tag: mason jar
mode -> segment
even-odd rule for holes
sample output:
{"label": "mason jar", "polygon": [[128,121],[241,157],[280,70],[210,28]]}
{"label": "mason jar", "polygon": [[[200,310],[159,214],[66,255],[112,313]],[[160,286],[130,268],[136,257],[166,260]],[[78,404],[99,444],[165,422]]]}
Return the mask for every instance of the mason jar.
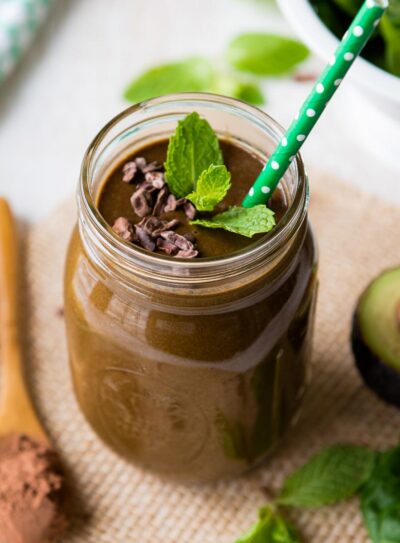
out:
{"label": "mason jar", "polygon": [[316,293],[316,246],[307,220],[308,185],[301,156],[293,161],[280,186],[288,204],[287,211],[274,229],[238,252],[220,257],[183,260],[148,252],[119,238],[98,212],[96,202],[108,172],[138,149],[171,136],[178,121],[194,110],[208,120],[221,139],[227,139],[265,161],[283,136],[283,129],[264,112],[245,103],[221,96],[196,93],[164,96],[130,107],[112,120],[97,135],[84,156],[78,191],[78,220],[68,249],[65,278],[65,312],[70,361],[75,392],[81,409],[95,432],[116,452],[146,469],[184,481],[207,481],[238,475],[263,460],[297,417],[308,379]]}

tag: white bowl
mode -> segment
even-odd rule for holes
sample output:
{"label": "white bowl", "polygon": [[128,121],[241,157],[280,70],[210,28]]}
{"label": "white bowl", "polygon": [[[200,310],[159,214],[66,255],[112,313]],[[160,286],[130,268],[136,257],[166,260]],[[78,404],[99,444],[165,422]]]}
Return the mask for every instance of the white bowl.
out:
{"label": "white bowl", "polygon": [[[357,119],[356,125],[358,134],[365,137],[368,133],[368,145],[387,162],[391,162],[395,168],[399,170],[400,144],[400,78],[389,73],[359,57],[356,61],[346,77],[346,81],[353,86],[357,94],[353,95],[354,115]],[[300,37],[318,57],[328,62],[332,54],[337,48],[339,41],[319,18],[308,0],[277,0],[280,7],[289,22]],[[371,139],[371,125],[374,133]]]}

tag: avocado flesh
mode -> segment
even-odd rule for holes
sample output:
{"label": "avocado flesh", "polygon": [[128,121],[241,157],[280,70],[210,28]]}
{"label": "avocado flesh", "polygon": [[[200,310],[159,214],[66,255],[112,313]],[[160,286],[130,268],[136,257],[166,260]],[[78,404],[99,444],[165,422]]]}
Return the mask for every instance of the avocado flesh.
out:
{"label": "avocado flesh", "polygon": [[400,268],[396,268],[384,272],[369,285],[361,297],[354,315],[352,338],[352,344],[357,366],[366,384],[385,400],[400,407],[400,328],[399,315],[400,293]]}
{"label": "avocado flesh", "polygon": [[400,267],[387,271],[382,274],[370,284],[362,296],[357,310],[360,331],[369,349],[385,363],[400,372],[400,323],[398,319],[399,315],[400,293]]}

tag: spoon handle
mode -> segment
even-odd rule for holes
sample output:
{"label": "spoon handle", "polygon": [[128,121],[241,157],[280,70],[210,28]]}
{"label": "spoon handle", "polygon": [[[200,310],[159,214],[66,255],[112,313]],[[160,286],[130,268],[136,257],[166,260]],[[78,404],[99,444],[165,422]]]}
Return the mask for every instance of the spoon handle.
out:
{"label": "spoon handle", "polygon": [[41,438],[46,436],[35,414],[26,386],[23,374],[23,366],[18,334],[18,245],[15,224],[9,205],[4,199],[0,198],[0,332],[2,387],[2,393],[0,399],[0,433],[23,432]]}

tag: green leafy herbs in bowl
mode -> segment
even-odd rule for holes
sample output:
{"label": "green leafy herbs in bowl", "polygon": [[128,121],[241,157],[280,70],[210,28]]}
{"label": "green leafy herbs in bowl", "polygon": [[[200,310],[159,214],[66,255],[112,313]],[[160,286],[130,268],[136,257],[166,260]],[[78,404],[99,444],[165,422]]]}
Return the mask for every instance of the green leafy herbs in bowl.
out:
{"label": "green leafy herbs in bowl", "polygon": [[[377,28],[374,35],[366,46],[363,53],[363,57],[372,63],[394,75],[400,76],[400,0],[390,0],[389,6],[382,19],[381,23]],[[318,15],[328,28],[339,38],[341,38],[349,26],[356,13],[363,3],[363,0],[310,0],[310,1]]]}
{"label": "green leafy herbs in bowl", "polygon": [[176,62],[163,64],[150,68],[134,79],[125,90],[124,97],[129,101],[135,103],[166,94],[185,92],[211,92],[228,96],[256,105],[261,105],[266,101],[261,85],[263,77],[272,77],[288,75],[302,62],[308,58],[309,51],[301,42],[287,37],[268,33],[245,33],[234,38],[228,45],[224,54],[220,59],[211,59],[200,57],[191,57]]}

